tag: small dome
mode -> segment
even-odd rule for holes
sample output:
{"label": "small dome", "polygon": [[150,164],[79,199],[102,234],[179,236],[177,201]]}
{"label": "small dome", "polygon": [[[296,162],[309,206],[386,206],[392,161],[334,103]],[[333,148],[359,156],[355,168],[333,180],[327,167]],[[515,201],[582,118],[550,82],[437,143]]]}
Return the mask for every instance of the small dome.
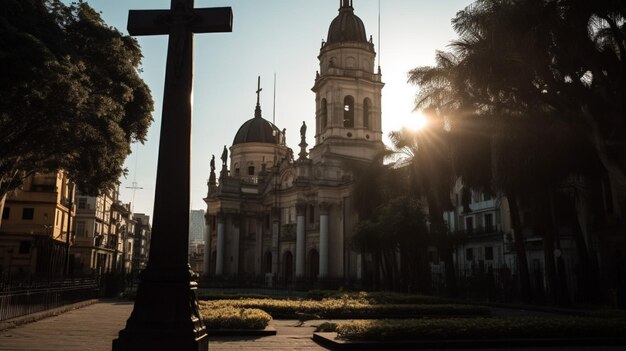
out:
{"label": "small dome", "polygon": [[255,117],[245,122],[244,122],[237,132],[233,142],[233,145],[245,143],[250,143],[254,142],[263,143],[278,144],[280,132],[278,128],[275,125],[261,117]]}
{"label": "small dome", "polygon": [[338,16],[332,21],[330,25],[326,43],[353,42],[368,42],[364,25],[361,19],[355,15],[351,0],[342,0]]}

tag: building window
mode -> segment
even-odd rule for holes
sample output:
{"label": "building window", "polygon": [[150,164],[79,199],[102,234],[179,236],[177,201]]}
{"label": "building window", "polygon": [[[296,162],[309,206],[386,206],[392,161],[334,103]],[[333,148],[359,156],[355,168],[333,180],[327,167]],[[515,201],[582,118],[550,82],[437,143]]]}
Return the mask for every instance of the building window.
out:
{"label": "building window", "polygon": [[327,126],[328,119],[327,108],[327,103],[326,99],[322,99],[320,109],[321,125],[322,129],[325,129]]}
{"label": "building window", "polygon": [[86,207],[86,201],[87,199],[83,197],[80,197],[78,200],[78,208],[81,209],[85,209]]}
{"label": "building window", "polygon": [[473,249],[471,248],[467,248],[465,254],[467,262],[468,261],[472,261],[474,258],[473,253]]}
{"label": "building window", "polygon": [[31,241],[20,241],[19,252],[19,254],[26,254],[30,253],[31,243]]}
{"label": "building window", "polygon": [[436,264],[439,264],[439,257],[437,251],[428,251],[429,262]]}
{"label": "building window", "polygon": [[2,217],[2,219],[7,220],[5,219],[9,219],[10,213],[10,209],[9,207],[5,207],[3,210]]}
{"label": "building window", "polygon": [[22,218],[24,220],[32,220],[34,217],[34,208],[25,208],[23,209]]}
{"label": "building window", "polygon": [[255,173],[255,167],[253,166],[249,166],[248,169],[248,175],[253,176]]}
{"label": "building window", "polygon": [[349,95],[344,98],[344,114],[343,123],[344,127],[349,128],[350,128],[354,127],[354,98]]}
{"label": "building window", "polygon": [[493,260],[493,247],[485,247],[485,260]]}
{"label": "building window", "polygon": [[484,223],[485,229],[487,232],[491,232],[493,229],[493,214],[489,213],[484,215]]}
{"label": "building window", "polygon": [[474,225],[473,221],[473,217],[466,217],[465,220],[465,226],[466,232],[471,233],[473,232]]}
{"label": "building window", "polygon": [[369,128],[370,124],[371,108],[371,101],[369,98],[365,98],[363,104],[363,124],[364,128]]}
{"label": "building window", "polygon": [[85,235],[85,223],[82,221],[76,221],[75,226],[75,232],[77,237],[84,237]]}

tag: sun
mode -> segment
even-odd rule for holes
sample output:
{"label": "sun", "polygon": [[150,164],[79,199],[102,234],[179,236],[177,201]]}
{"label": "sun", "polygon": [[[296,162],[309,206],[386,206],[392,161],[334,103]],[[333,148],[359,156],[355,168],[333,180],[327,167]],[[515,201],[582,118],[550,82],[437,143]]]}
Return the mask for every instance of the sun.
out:
{"label": "sun", "polygon": [[405,118],[403,125],[410,130],[415,131],[413,132],[418,132],[426,128],[428,124],[428,119],[420,112],[417,113],[412,115]]}

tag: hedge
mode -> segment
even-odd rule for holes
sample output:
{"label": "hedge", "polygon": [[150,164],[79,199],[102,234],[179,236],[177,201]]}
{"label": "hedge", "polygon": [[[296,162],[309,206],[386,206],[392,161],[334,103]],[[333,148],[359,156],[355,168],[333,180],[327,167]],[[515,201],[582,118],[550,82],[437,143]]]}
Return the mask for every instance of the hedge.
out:
{"label": "hedge", "polygon": [[362,291],[356,292],[349,292],[330,290],[312,290],[307,293],[307,298],[315,300],[332,299],[351,299],[365,301],[371,304],[449,304],[454,302],[449,299],[434,296],[407,294],[392,292],[366,292]]}
{"label": "hedge", "polygon": [[[626,333],[626,320],[574,317],[532,317],[467,318],[431,319],[383,320],[361,320],[336,324],[336,331],[340,338],[355,340],[386,341],[393,340],[432,340],[455,339],[493,339],[522,338],[567,338],[576,337],[591,338],[624,337]],[[333,325],[324,325],[324,331],[332,330]]]}
{"label": "hedge", "polygon": [[240,308],[256,308],[266,311],[275,318],[297,318],[304,314],[310,315],[322,318],[378,318],[386,316],[397,318],[413,318],[439,316],[468,317],[485,316],[490,313],[488,307],[480,306],[441,304],[434,305],[418,304],[370,304],[359,300],[345,299],[326,299],[321,301],[307,300],[246,299],[245,299],[235,300],[200,301],[200,305],[206,308],[218,308],[230,306]]}
{"label": "hedge", "polygon": [[272,318],[269,314],[264,311],[257,309],[251,309],[228,306],[224,306],[217,308],[211,308],[200,305],[200,314],[204,324],[207,329],[265,329]]}

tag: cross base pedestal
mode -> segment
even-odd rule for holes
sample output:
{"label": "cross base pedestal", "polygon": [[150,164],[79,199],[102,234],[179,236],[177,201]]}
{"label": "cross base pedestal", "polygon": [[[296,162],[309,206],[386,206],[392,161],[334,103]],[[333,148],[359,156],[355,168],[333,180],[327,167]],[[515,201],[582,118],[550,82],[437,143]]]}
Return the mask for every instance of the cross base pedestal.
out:
{"label": "cross base pedestal", "polygon": [[127,322],[125,329],[120,331],[118,339],[113,340],[113,351],[148,350],[165,350],[208,351],[208,341],[206,330],[201,321],[196,295],[197,284],[195,280],[196,275],[192,272],[188,268],[172,271],[148,268],[142,273],[133,311]]}

